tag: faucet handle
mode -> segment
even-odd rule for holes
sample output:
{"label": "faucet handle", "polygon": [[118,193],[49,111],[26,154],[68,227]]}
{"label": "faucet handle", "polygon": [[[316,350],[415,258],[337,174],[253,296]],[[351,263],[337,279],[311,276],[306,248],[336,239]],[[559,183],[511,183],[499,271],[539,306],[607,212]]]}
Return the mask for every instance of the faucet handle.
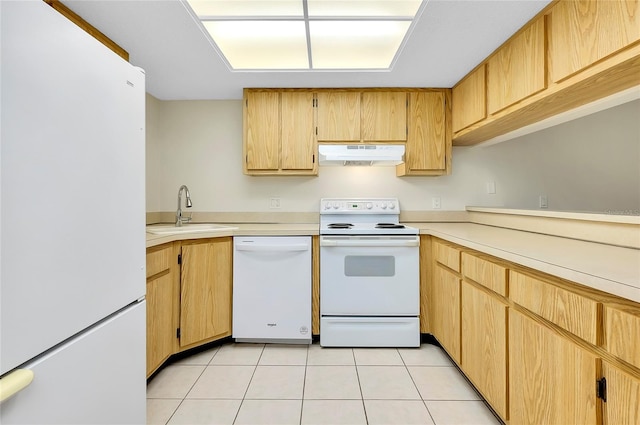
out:
{"label": "faucet handle", "polygon": [[183,214],[181,217],[181,221],[187,223],[191,221],[192,219],[192,214],[194,213],[189,213],[189,216],[187,217],[186,218]]}

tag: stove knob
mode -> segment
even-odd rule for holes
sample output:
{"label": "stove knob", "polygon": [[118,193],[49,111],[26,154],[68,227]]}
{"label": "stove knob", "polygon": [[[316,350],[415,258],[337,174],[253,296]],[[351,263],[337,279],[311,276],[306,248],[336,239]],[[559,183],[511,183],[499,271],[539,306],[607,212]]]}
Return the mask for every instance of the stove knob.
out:
{"label": "stove knob", "polygon": [[382,202],[381,205],[381,207],[383,210],[387,208],[387,204],[384,202]]}
{"label": "stove knob", "polygon": [[366,204],[366,208],[370,210],[373,208],[373,204],[369,202],[369,203]]}
{"label": "stove knob", "polygon": [[333,208],[336,209],[340,208],[339,207],[339,203],[338,202],[334,202],[333,204]]}
{"label": "stove knob", "polygon": [[391,202],[389,202],[389,208],[391,209],[395,209],[395,203]]}
{"label": "stove knob", "polygon": [[331,204],[330,202],[326,202],[324,205],[324,209],[327,210],[331,208]]}

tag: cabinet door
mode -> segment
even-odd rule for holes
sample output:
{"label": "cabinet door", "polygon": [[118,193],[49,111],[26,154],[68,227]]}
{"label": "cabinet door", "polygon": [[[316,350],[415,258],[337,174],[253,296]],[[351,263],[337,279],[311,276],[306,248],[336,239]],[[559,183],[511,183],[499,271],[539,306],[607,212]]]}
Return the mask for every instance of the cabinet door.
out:
{"label": "cabinet door", "polygon": [[595,424],[597,403],[595,387],[598,359],[592,354],[538,322],[510,308],[509,317],[509,390],[510,424]]}
{"label": "cabinet door", "polygon": [[541,18],[531,24],[519,34],[501,47],[489,60],[487,64],[487,107],[490,114],[495,113],[515,103],[540,91],[546,87],[545,49],[545,34],[544,19]]}
{"label": "cabinet door", "polygon": [[461,348],[462,354],[461,365],[465,373],[504,420],[508,420],[507,390],[507,304],[464,281],[462,282],[461,309],[462,324],[461,329]]}
{"label": "cabinet door", "polygon": [[316,165],[316,144],[314,136],[314,119],[313,100],[314,94],[311,92],[283,92],[281,95],[281,124],[282,144],[281,148],[282,154],[281,166],[282,170],[314,170]]}
{"label": "cabinet door", "polygon": [[406,141],[407,137],[407,93],[403,92],[362,92],[362,138],[364,142],[389,141]]}
{"label": "cabinet door", "polygon": [[566,1],[557,2],[550,14],[551,19],[549,37],[550,76],[552,82],[558,82],[640,39],[640,3],[636,0],[604,1],[584,0]]}
{"label": "cabinet door", "polygon": [[460,279],[454,274],[445,269],[438,264],[434,264],[434,269],[431,306],[431,322],[433,334],[455,361],[460,363]]}
{"label": "cabinet door", "polygon": [[184,347],[204,340],[231,335],[232,246],[231,238],[220,238],[204,243],[186,244],[182,246],[180,325],[180,345]]}
{"label": "cabinet door", "polygon": [[606,401],[604,404],[604,425],[631,425],[640,423],[640,379],[628,374],[607,362],[603,362],[603,375],[606,379]]}
{"label": "cabinet door", "polygon": [[446,138],[445,101],[445,96],[443,92],[410,92],[409,96],[408,129],[405,160],[409,175],[412,172],[442,170],[446,170],[446,150],[447,142]]}
{"label": "cabinet door", "polygon": [[246,92],[245,97],[245,170],[278,170],[280,154],[280,92]]}
{"label": "cabinet door", "polygon": [[360,130],[361,126],[360,115],[360,106],[361,92],[318,92],[317,97],[317,140],[330,142],[345,141],[359,142],[361,139]]}
{"label": "cabinet door", "polygon": [[459,82],[452,90],[452,127],[453,133],[461,130],[486,118],[486,92],[485,65],[482,65]]}
{"label": "cabinet door", "polygon": [[146,317],[147,329],[146,338],[146,351],[147,377],[173,353],[175,337],[175,328],[172,311],[173,307],[173,278],[171,273],[167,273],[160,277],[152,280],[148,280],[146,286],[146,300],[147,304]]}

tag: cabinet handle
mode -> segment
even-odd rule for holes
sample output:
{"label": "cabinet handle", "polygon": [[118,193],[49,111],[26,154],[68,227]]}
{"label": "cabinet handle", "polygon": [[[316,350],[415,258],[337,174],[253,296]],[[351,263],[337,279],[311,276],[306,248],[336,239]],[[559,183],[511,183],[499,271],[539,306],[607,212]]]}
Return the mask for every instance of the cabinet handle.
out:
{"label": "cabinet handle", "polygon": [[0,403],[11,397],[30,385],[34,377],[34,371],[27,369],[17,369],[1,379],[0,380]]}

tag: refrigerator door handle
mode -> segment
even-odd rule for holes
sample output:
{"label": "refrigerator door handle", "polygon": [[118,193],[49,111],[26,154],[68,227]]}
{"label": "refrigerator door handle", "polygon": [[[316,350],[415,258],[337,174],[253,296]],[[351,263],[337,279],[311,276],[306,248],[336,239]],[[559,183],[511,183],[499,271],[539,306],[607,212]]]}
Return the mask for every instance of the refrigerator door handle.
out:
{"label": "refrigerator door handle", "polygon": [[0,404],[30,385],[34,377],[34,371],[27,369],[17,369],[0,379]]}

